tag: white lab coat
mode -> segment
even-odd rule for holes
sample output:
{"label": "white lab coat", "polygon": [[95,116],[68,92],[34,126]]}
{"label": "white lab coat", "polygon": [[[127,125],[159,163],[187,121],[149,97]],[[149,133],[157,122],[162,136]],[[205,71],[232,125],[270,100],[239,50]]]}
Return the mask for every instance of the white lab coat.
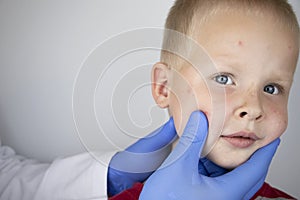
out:
{"label": "white lab coat", "polygon": [[[15,151],[11,148],[6,146],[1,146],[1,140],[0,143],[0,200],[97,200],[107,199],[107,166],[99,163],[88,153],[78,155],[66,158],[57,159],[52,164],[45,164],[16,155]],[[115,152],[103,153],[103,159],[106,159],[107,164]]]}

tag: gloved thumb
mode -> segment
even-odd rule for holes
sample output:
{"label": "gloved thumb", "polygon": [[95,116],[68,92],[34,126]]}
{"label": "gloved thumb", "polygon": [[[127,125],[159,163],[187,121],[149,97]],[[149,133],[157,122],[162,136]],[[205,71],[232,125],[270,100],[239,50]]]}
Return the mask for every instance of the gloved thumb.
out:
{"label": "gloved thumb", "polygon": [[164,164],[168,164],[169,163],[185,157],[189,157],[190,160],[196,163],[189,163],[194,166],[198,166],[198,164],[199,158],[205,143],[207,137],[208,127],[208,122],[206,117],[204,113],[200,111],[194,111],[190,116],[190,117],[187,123],[182,136],[181,136],[177,145],[168,158]]}
{"label": "gloved thumb", "polygon": [[147,153],[157,151],[165,147],[169,144],[173,142],[177,137],[177,136],[175,128],[173,118],[170,118],[165,124],[154,131],[144,138],[141,139],[126,149],[127,152],[142,153]]}
{"label": "gloved thumb", "polygon": [[[248,194],[243,198],[246,199],[254,195],[259,189],[262,185],[267,174],[270,164],[280,142],[279,138],[266,146],[265,146],[258,150],[251,156],[249,160],[240,166],[228,173],[224,175],[216,178],[222,179],[222,182],[228,182],[227,187],[228,185],[227,191],[237,192],[235,188],[240,188],[239,191],[242,194]],[[243,187],[239,186],[243,185]]]}

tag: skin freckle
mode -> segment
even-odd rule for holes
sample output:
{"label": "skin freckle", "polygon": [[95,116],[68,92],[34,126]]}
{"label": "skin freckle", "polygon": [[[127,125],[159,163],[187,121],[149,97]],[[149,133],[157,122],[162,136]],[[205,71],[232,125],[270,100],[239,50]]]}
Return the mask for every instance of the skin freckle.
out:
{"label": "skin freckle", "polygon": [[293,51],[293,47],[290,45],[289,44],[288,49],[289,51]]}
{"label": "skin freckle", "polygon": [[209,111],[204,111],[203,109],[203,112],[206,116],[208,119],[210,115],[208,112]]}
{"label": "skin freckle", "polygon": [[190,87],[186,89],[188,90],[186,91],[189,95],[190,94],[193,92],[191,88]]}
{"label": "skin freckle", "polygon": [[238,46],[243,46],[243,41],[238,40],[240,41],[238,41]]}

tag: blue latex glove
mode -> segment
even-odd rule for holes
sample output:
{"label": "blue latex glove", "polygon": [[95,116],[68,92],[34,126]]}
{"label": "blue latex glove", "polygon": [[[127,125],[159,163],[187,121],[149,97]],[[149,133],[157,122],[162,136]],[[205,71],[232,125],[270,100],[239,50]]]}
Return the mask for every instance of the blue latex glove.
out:
{"label": "blue latex glove", "polygon": [[210,160],[206,158],[202,158],[199,160],[198,169],[198,173],[209,177],[215,177],[220,176],[228,172],[228,170],[221,167],[210,161]]}
{"label": "blue latex glove", "polygon": [[[206,117],[202,112],[197,111],[192,113],[183,134],[176,147],[158,170],[149,177],[144,186],[139,199],[144,200],[162,199],[164,200],[173,199],[171,200],[180,199],[184,200],[187,199],[191,200],[198,199],[227,199],[234,200],[249,199],[257,192],[264,182],[270,163],[279,143],[279,139],[264,147],[255,152],[248,161],[235,169],[223,175],[215,177],[209,177],[198,173],[199,155],[203,148],[207,136],[208,124]],[[218,168],[217,172],[220,172]]]}
{"label": "blue latex glove", "polygon": [[111,196],[115,195],[127,189],[132,187],[134,183],[139,182],[144,182],[162,163],[171,151],[171,144],[177,137],[176,131],[174,125],[173,118],[169,118],[171,119],[161,127],[150,134],[146,137],[139,140],[124,151],[117,153],[112,159],[109,165],[108,172],[108,182],[107,180],[108,188],[108,194]]}

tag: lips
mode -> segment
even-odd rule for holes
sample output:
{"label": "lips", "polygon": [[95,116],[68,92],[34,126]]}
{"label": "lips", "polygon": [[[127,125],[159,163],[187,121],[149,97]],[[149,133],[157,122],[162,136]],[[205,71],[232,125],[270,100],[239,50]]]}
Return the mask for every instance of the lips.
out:
{"label": "lips", "polygon": [[229,135],[223,135],[220,137],[224,139],[228,142],[233,146],[239,148],[246,148],[251,146],[255,141],[259,139],[254,133],[244,132],[239,132]]}

